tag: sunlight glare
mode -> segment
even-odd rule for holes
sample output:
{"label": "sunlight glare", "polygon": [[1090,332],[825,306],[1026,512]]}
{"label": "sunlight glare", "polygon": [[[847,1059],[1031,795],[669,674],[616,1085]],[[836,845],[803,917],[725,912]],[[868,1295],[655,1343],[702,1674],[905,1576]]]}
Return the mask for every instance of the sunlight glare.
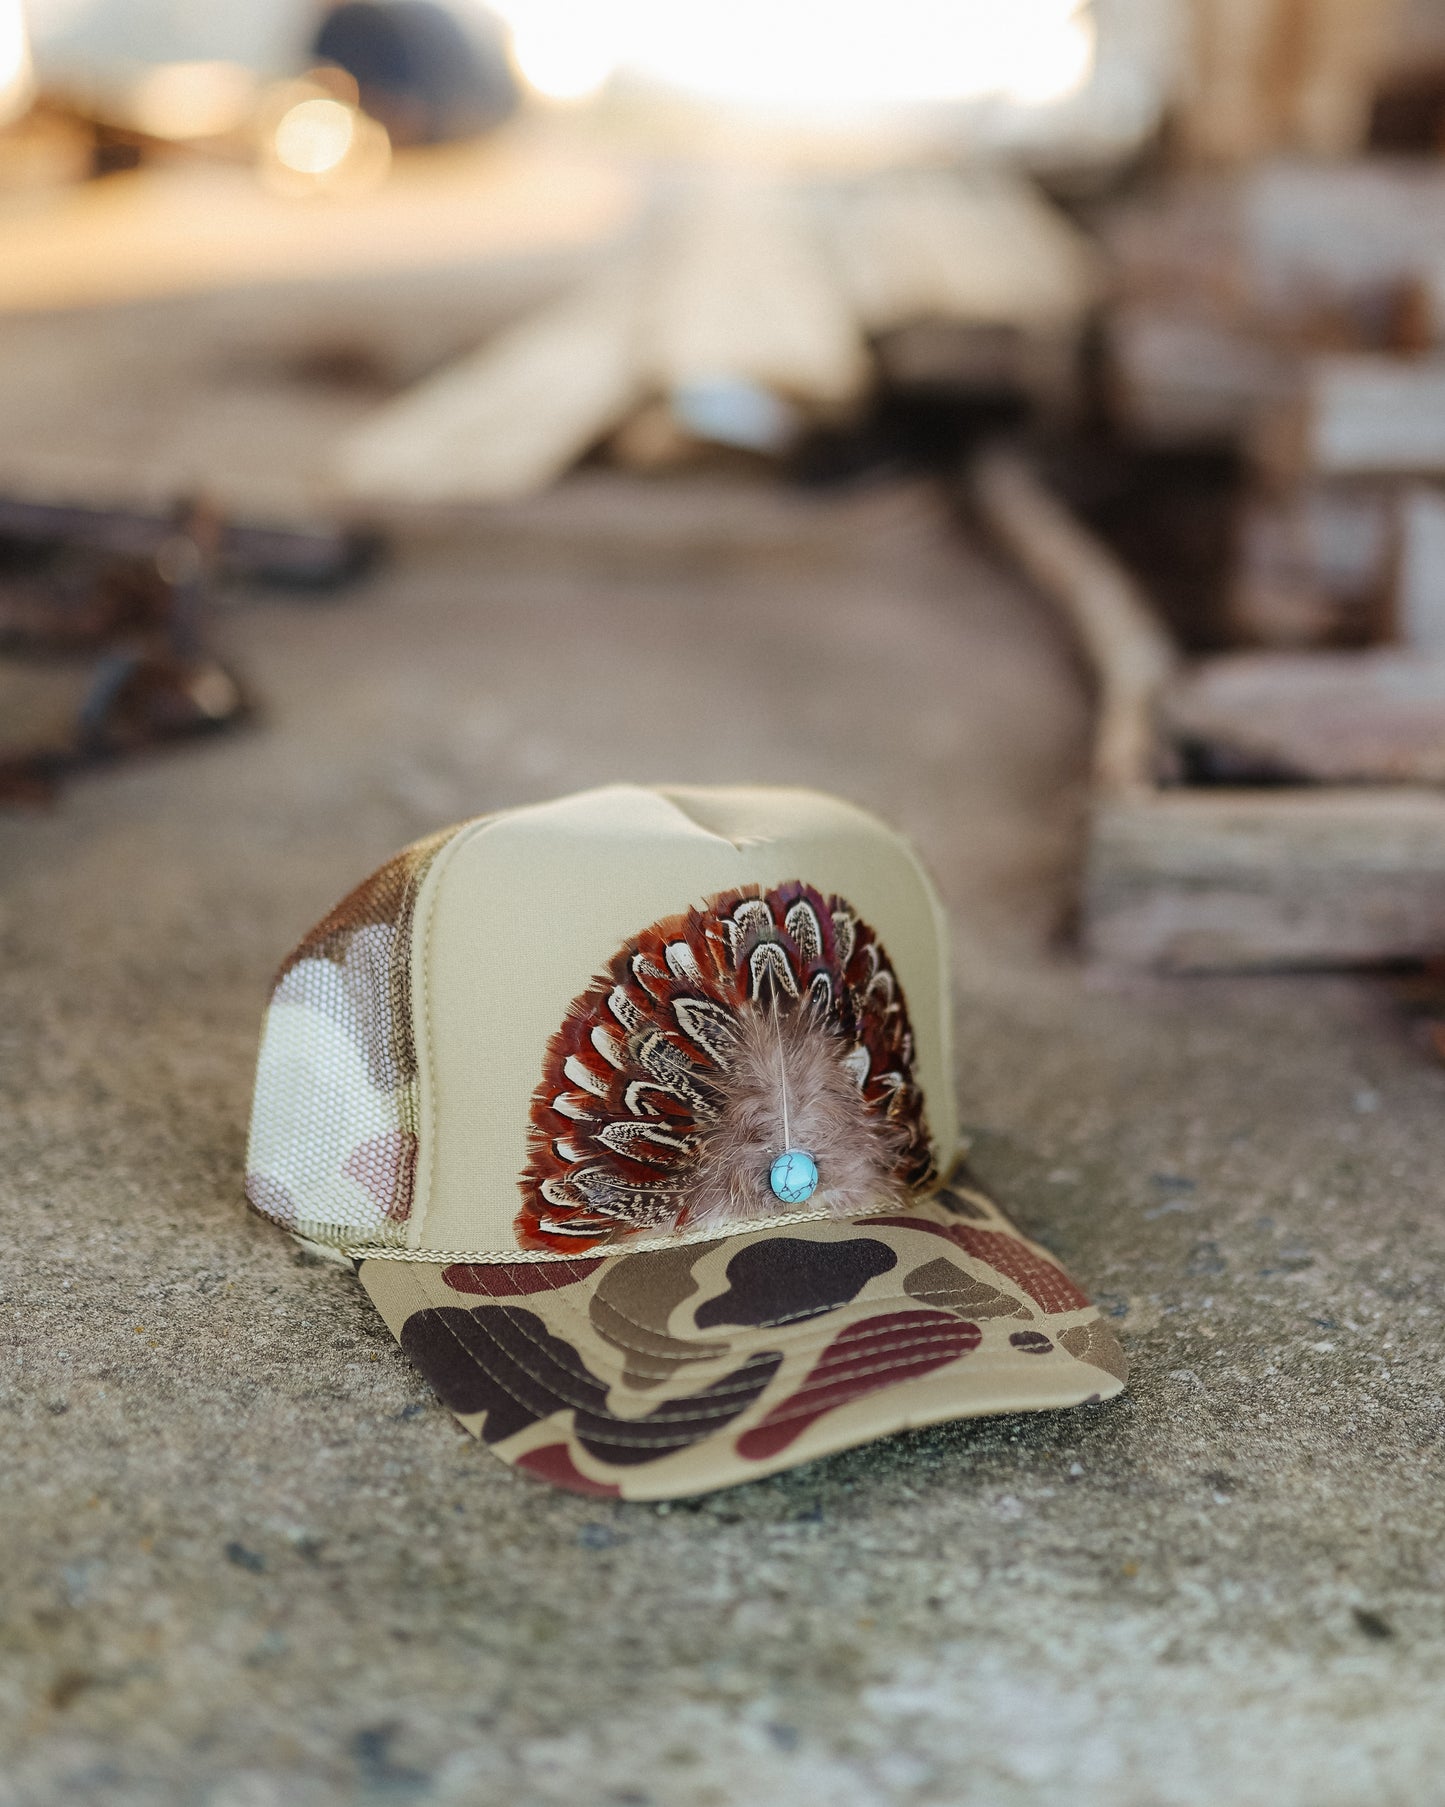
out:
{"label": "sunlight glare", "polygon": [[356,115],[353,109],[336,99],[320,96],[300,101],[283,115],[275,129],[274,152],[279,164],[300,175],[318,176],[338,168],[351,149],[356,129]]}
{"label": "sunlight glare", "polygon": [[0,0],[0,123],[16,116],[29,104],[33,89],[31,62],[21,0]]}
{"label": "sunlight glare", "polygon": [[584,98],[600,90],[614,70],[616,53],[622,34],[614,28],[613,9],[604,4],[578,4],[576,0],[519,0],[513,11],[513,52],[518,67],[529,86],[547,98],[564,101]]}
{"label": "sunlight glare", "polygon": [[553,98],[576,98],[597,91],[614,71],[624,70],[680,91],[719,100],[792,110],[837,110],[1005,97],[1024,105],[1047,105],[1080,90],[1092,72],[1095,50],[1094,22],[1086,0],[889,0],[887,7],[865,0],[686,0],[501,0],[523,76],[536,91]]}

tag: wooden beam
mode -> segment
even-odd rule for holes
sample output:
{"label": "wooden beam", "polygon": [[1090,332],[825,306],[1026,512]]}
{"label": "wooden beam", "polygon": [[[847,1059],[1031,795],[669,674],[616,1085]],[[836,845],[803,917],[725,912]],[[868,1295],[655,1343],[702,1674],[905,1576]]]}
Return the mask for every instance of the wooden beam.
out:
{"label": "wooden beam", "polygon": [[1082,939],[1090,957],[1115,967],[1179,972],[1353,966],[1437,955],[1445,948],[1445,790],[1398,786],[1161,789],[1151,779],[1165,755],[1155,742],[1155,707],[1176,656],[1134,584],[1108,551],[1016,457],[994,453],[975,468],[974,491],[984,516],[1069,623],[1094,670],[1100,697],[1094,766],[1095,792],[1081,898]]}
{"label": "wooden beam", "polygon": [[878,335],[921,320],[935,319],[975,325],[1001,325],[1041,333],[1075,331],[1103,286],[1101,259],[1093,243],[1024,178],[983,169],[966,176],[941,169],[876,174],[839,195],[824,214],[844,290],[867,331]]}
{"label": "wooden beam", "polygon": [[1307,477],[1342,478],[1445,474],[1445,360],[1360,354],[1315,357],[1305,361],[1295,397],[1277,414],[1261,423],[1255,454],[1264,470],[1277,480],[1296,481]]}
{"label": "wooden beam", "polygon": [[1398,498],[1398,529],[1391,614],[1394,633],[1405,645],[1440,656],[1445,654],[1445,490],[1421,484],[1411,486]]}
{"label": "wooden beam", "polygon": [[1261,410],[1289,394],[1289,359],[1262,334],[1219,309],[1194,308],[1172,301],[1125,302],[1111,310],[1107,326],[1106,375],[1111,412],[1129,434],[1152,445],[1187,446],[1203,443],[1228,446],[1240,442]]}
{"label": "wooden beam", "polygon": [[1350,789],[1176,790],[1100,802],[1094,812],[1083,890],[1084,938],[1090,955],[1114,966],[1182,972],[1255,969],[1332,968],[1438,956],[1445,947],[1445,794],[1423,788],[1358,788]]}
{"label": "wooden beam", "polygon": [[1235,651],[1198,659],[1167,688],[1161,701],[1161,723],[1172,740],[1193,752],[1189,769],[1208,773],[1225,783],[1274,782],[1333,785],[1419,784],[1445,787],[1445,658],[1391,645],[1357,650]]}
{"label": "wooden beam", "polygon": [[336,467],[337,485],[346,497],[419,504],[477,503],[506,500],[533,493],[551,483],[620,421],[640,397],[642,384],[639,273],[631,267],[612,270],[526,319],[378,411],[342,441]]}
{"label": "wooden beam", "polygon": [[1401,285],[1445,258],[1445,170],[1437,159],[1362,158],[1342,163],[1283,160],[1262,165],[1242,179],[1237,211],[1245,292],[1253,306],[1276,318],[1309,318],[1323,305],[1375,311],[1388,304]]}
{"label": "wooden beam", "polygon": [[1159,691],[1177,663],[1178,653],[1130,574],[1046,487],[1023,459],[1002,451],[985,454],[973,469],[972,491],[984,520],[1035,583],[1052,599],[1075,635],[1098,683],[1098,716],[1093,764],[1093,783],[1103,795],[1125,794],[1152,786],[1157,762],[1154,712]]}
{"label": "wooden beam", "polygon": [[739,382],[751,384],[808,406],[837,409],[857,401],[870,373],[862,332],[826,257],[814,212],[796,187],[720,176],[697,187],[664,227],[649,263],[642,302],[642,350],[650,385],[663,395],[698,383]]}
{"label": "wooden beam", "polygon": [[1281,648],[1364,644],[1388,638],[1390,589],[1396,537],[1394,500],[1387,486],[1376,484],[1308,484],[1279,495],[1255,494],[1242,504],[1236,521],[1233,571],[1226,605],[1233,638],[1239,645]]}

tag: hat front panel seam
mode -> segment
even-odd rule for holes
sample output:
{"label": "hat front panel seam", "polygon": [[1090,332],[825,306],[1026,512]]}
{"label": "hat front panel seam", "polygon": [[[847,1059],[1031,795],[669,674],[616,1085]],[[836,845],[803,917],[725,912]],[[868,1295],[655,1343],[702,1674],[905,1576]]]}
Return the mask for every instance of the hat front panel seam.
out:
{"label": "hat front panel seam", "polygon": [[896,1216],[896,1208],[886,1207],[866,1215],[843,1217],[824,1212],[794,1213],[747,1222],[721,1237],[715,1228],[632,1244],[625,1238],[614,1244],[574,1251],[531,1250],[473,1251],[406,1249],[385,1245],[351,1245],[344,1251],[354,1259],[394,1260],[432,1265],[495,1265],[565,1263],[580,1261],[612,1261],[639,1254],[660,1253],[710,1241],[741,1241],[750,1235],[806,1224],[865,1224],[891,1212]]}
{"label": "hat front panel seam", "polygon": [[432,931],[442,874],[438,871],[427,905],[420,952],[421,984],[422,1041],[426,1052],[425,1068],[419,1070],[420,1116],[425,1121],[427,1146],[425,1195],[417,1212],[416,1234],[418,1250],[424,1240],[426,1220],[430,1214],[435,1182],[438,1107],[431,1006],[432,981],[431,958]]}
{"label": "hat front panel seam", "polygon": [[[856,1225],[900,1215],[895,1207],[883,1206],[854,1216],[838,1216],[826,1211],[795,1212],[747,1221],[722,1234],[714,1227],[674,1233],[665,1238],[631,1240],[625,1237],[614,1243],[571,1251],[517,1249],[507,1250],[441,1250],[360,1244],[348,1245],[344,1251],[350,1258],[417,1262],[430,1265],[498,1265],[564,1263],[580,1260],[611,1261],[637,1254],[665,1253],[675,1249],[711,1241],[741,1241],[749,1236],[806,1224]],[[910,1210],[932,1203],[942,1191],[960,1188],[947,1172],[918,1194]],[[983,1193],[971,1192],[989,1207],[991,1225],[1010,1224],[1006,1214]],[[1035,1246],[1012,1225],[1005,1231],[1030,1247]],[[1059,1262],[1044,1250],[1047,1259],[1055,1265]]]}
{"label": "hat front panel seam", "polygon": [[422,1034],[419,1045],[425,1049],[425,1065],[418,1061],[418,1131],[426,1130],[426,1191],[419,1203],[414,1198],[416,1243],[397,1253],[405,1258],[424,1259],[430,1254],[421,1247],[434,1199],[439,1117],[437,1065],[435,1057],[432,1005],[433,976],[432,965],[433,927],[446,869],[459,848],[498,819],[494,812],[465,823],[440,851],[427,878],[430,883],[419,948],[420,986],[413,986],[414,995],[419,992]]}
{"label": "hat front panel seam", "polygon": [[[858,1215],[842,1216],[819,1210],[788,1213],[750,1220],[720,1234],[716,1227],[671,1233],[664,1238],[623,1238],[613,1244],[578,1250],[466,1250],[360,1244],[347,1245],[343,1252],[350,1258],[415,1262],[430,1265],[498,1265],[564,1263],[578,1260],[599,1261],[615,1260],[636,1254],[665,1253],[678,1248],[713,1241],[741,1241],[746,1237],[804,1224],[864,1225],[883,1217],[898,1215],[896,1209],[885,1205]],[[938,1175],[916,1194],[910,1210],[932,1204],[943,1191],[960,1189],[955,1174],[961,1154],[951,1167]],[[986,1195],[974,1190],[973,1194],[989,1208],[991,1222],[1009,1224],[1006,1214]],[[432,1154],[428,1150],[428,1183],[430,1187]],[[1027,1242],[1011,1224],[1008,1232]],[[430,1064],[432,1051],[428,1041],[427,1056]]]}

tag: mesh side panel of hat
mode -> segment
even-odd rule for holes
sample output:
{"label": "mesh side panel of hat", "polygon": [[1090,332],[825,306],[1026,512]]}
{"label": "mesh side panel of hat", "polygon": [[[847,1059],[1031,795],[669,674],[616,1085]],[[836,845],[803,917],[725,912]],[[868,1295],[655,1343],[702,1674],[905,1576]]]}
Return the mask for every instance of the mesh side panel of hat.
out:
{"label": "mesh side panel of hat", "polygon": [[342,1247],[355,1243],[402,1243],[412,1202],[417,1148],[418,1082],[410,997],[411,932],[416,899],[430,865],[457,827],[410,845],[365,881],[312,930],[284,963],[275,982],[263,1029],[247,1156],[246,1195],[257,1211],[310,1240]]}

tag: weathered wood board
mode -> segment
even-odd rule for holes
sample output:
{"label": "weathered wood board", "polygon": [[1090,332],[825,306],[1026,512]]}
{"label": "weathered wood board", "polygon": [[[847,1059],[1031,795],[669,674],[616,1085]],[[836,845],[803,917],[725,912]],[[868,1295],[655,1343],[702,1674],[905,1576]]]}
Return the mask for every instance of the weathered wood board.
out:
{"label": "weathered wood board", "polygon": [[822,213],[844,291],[867,332],[878,334],[927,318],[1070,332],[1103,286],[1102,262],[1093,243],[1024,178],[997,171],[914,170],[874,176],[833,197]]}
{"label": "weathered wood board", "polygon": [[1398,498],[1394,585],[1391,610],[1393,634],[1404,644],[1436,654],[1445,654],[1445,490],[1424,484],[1411,486]]}
{"label": "weathered wood board", "polygon": [[638,282],[636,271],[613,269],[512,327],[482,348],[383,407],[343,438],[336,461],[336,482],[347,497],[428,504],[505,500],[535,492],[554,481],[622,418],[639,390],[641,347],[637,336]]}
{"label": "weathered wood board", "polygon": [[830,266],[812,203],[797,187],[717,177],[698,186],[653,251],[643,284],[639,348],[648,379],[661,393],[701,382],[747,382],[808,404],[842,406],[857,400],[868,379],[867,353],[859,323]]}
{"label": "weathered wood board", "polygon": [[1231,652],[1194,661],[1165,688],[1161,700],[1161,727],[1175,743],[1196,749],[1195,772],[1202,761],[1218,777],[1331,784],[1416,783],[1445,786],[1445,658],[1399,647],[1376,647],[1358,650]]}
{"label": "weathered wood board", "polygon": [[1112,414],[1132,436],[1156,445],[1231,444],[1243,437],[1261,410],[1288,397],[1290,384],[1289,358],[1245,322],[1218,309],[1145,301],[1123,303],[1111,310],[1106,338],[1106,378]]}
{"label": "weathered wood board", "polygon": [[1344,967],[1438,956],[1445,943],[1445,794],[1423,788],[1300,788],[1272,790],[1173,790],[1095,802],[1082,891],[1083,936],[1088,955],[1108,965],[1179,972]]}
{"label": "weathered wood board", "polygon": [[1004,452],[982,457],[974,472],[974,493],[985,519],[1041,591],[1057,600],[1067,597],[1068,623],[1079,641],[1098,686],[1098,712],[1092,778],[1098,791],[1115,794],[1153,785],[1155,778],[1154,699],[1178,662],[1178,654],[1131,578],[1098,541],[1034,476],[1025,462]]}
{"label": "weathered wood board", "polygon": [[1298,391],[1276,418],[1262,425],[1257,454],[1267,472],[1290,481],[1309,476],[1328,478],[1445,474],[1445,358],[1419,359],[1367,354],[1312,357],[1302,366]]}
{"label": "weathered wood board", "polygon": [[1305,6],[1293,0],[1194,0],[1190,8],[1191,40],[1190,75],[1180,99],[1180,133],[1186,148],[1201,160],[1235,162],[1287,148],[1335,158],[1358,147],[1364,138],[1377,79],[1387,57],[1402,8],[1399,0],[1312,0]]}
{"label": "weathered wood board", "polygon": [[994,456],[975,469],[973,492],[982,514],[1045,594],[1056,604],[1094,672],[1098,689],[1094,793],[1080,899],[1081,936],[1088,955],[1109,967],[1185,972],[1343,967],[1433,956],[1445,949],[1445,790],[1425,786],[1163,787],[1157,777],[1169,762],[1157,722],[1160,693],[1173,665],[1134,582],[1110,555],[1019,460]]}
{"label": "weathered wood board", "polygon": [[729,175],[689,178],[607,272],[385,407],[343,439],[335,465],[342,494],[379,502],[480,503],[509,500],[544,488],[593,445],[611,437],[625,461],[655,469],[686,458],[696,414],[682,420],[689,390],[751,391],[808,419],[836,420],[863,400],[873,375],[866,337],[936,320],[959,326],[1010,327],[1045,350],[1031,367],[1058,389],[1059,361],[1047,348],[1072,345],[1097,284],[1096,255],[1078,230],[1022,179],[914,172],[878,175],[841,192],[833,184]]}
{"label": "weathered wood board", "polygon": [[1445,171],[1438,161],[1370,157],[1346,161],[1275,161],[1261,166],[1244,177],[1238,204],[1242,272],[1252,304],[1278,317],[1305,317],[1327,304],[1374,310],[1404,283],[1445,257]]}

